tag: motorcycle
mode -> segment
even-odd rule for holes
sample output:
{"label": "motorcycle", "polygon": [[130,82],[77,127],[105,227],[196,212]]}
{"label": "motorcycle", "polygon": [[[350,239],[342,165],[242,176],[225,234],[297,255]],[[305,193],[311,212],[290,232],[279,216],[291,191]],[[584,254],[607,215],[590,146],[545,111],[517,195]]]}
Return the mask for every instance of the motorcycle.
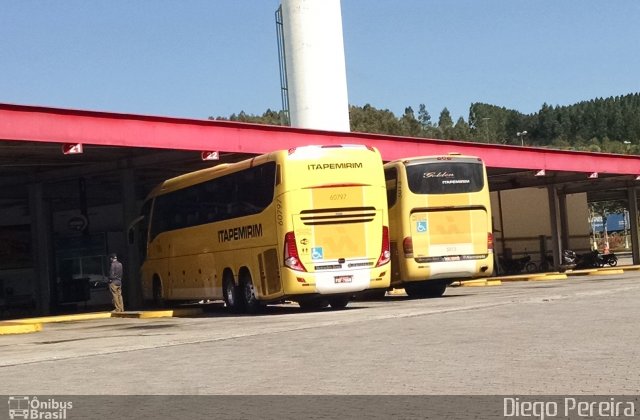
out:
{"label": "motorcycle", "polygon": [[501,266],[505,274],[511,275],[520,273],[526,269],[528,273],[535,271],[537,267],[536,267],[535,263],[531,262],[531,256],[527,255],[520,258],[510,258],[500,257],[499,260]]}
{"label": "motorcycle", "polygon": [[[564,272],[567,270],[575,268],[577,264],[576,262],[577,256],[575,252],[567,249],[562,251],[562,260],[560,265],[558,268],[560,272]],[[545,255],[544,259],[540,263],[539,267],[539,271],[544,272],[550,271],[554,269],[554,258],[550,255]]]}
{"label": "motorcycle", "polygon": [[577,259],[577,268],[598,268],[603,267],[606,265],[613,267],[617,265],[618,259],[614,253],[602,254],[597,250],[594,250],[588,253],[579,255]]}
{"label": "motorcycle", "polygon": [[581,269],[595,268],[599,268],[601,263],[598,254],[600,253],[596,250],[590,252],[578,255],[576,261],[576,268]]}
{"label": "motorcycle", "polygon": [[601,263],[601,267],[608,265],[612,267],[616,266],[618,262],[618,260],[617,256],[613,253],[610,253],[606,254],[599,254],[599,258]]}
{"label": "motorcycle", "polygon": [[562,262],[560,266],[560,272],[564,272],[569,269],[574,269],[577,265],[577,259],[578,259],[577,255],[574,251],[566,249],[562,253]]}

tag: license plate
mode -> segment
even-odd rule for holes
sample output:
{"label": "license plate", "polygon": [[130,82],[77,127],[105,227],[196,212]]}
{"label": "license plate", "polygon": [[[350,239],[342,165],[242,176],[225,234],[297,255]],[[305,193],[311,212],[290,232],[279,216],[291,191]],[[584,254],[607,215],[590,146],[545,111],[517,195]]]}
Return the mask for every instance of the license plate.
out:
{"label": "license plate", "polygon": [[336,276],[335,275],[334,280],[336,284],[347,283],[351,283],[352,281],[352,276],[348,275],[350,276]]}

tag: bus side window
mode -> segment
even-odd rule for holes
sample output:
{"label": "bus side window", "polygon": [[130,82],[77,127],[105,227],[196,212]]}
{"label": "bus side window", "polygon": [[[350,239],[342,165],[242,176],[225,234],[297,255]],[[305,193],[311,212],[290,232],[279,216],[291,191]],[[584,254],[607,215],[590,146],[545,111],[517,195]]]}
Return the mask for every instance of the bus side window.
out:
{"label": "bus side window", "polygon": [[385,171],[385,176],[387,195],[388,206],[389,208],[395,205],[397,200],[397,168],[391,168],[386,170]]}
{"label": "bus side window", "polygon": [[166,195],[162,195],[155,198],[155,201],[153,209],[153,215],[151,220],[149,241],[153,240],[156,236],[166,230],[167,223],[166,222],[167,213],[166,208]]}

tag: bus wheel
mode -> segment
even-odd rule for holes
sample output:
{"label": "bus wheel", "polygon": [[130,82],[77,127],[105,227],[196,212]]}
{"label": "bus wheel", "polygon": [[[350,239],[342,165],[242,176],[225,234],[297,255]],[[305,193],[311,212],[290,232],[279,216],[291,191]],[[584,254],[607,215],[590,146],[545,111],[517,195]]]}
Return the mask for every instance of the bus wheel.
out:
{"label": "bus wheel", "polygon": [[243,293],[244,302],[247,312],[252,313],[257,313],[263,309],[263,304],[258,299],[255,294],[255,291],[250,274],[245,274],[241,281],[241,285]]}
{"label": "bus wheel", "polygon": [[333,297],[328,299],[329,303],[333,309],[344,309],[348,304],[350,300],[350,296],[340,296],[338,297]]}
{"label": "bus wheel", "polygon": [[445,282],[431,282],[427,288],[426,293],[427,291],[427,297],[441,297],[445,292],[447,287],[447,283]]}
{"label": "bus wheel", "polygon": [[236,286],[232,278],[228,276],[223,280],[223,296],[225,303],[229,310],[235,313],[241,312],[243,308],[240,291],[238,286]]}
{"label": "bus wheel", "polygon": [[405,285],[405,291],[409,297],[414,298],[439,297],[443,295],[445,291],[447,286],[447,282],[435,281],[429,281],[425,282],[416,284],[409,284]]}
{"label": "bus wheel", "polygon": [[404,288],[407,295],[411,298],[421,298],[426,296],[422,293],[422,291],[418,284],[406,284]]}

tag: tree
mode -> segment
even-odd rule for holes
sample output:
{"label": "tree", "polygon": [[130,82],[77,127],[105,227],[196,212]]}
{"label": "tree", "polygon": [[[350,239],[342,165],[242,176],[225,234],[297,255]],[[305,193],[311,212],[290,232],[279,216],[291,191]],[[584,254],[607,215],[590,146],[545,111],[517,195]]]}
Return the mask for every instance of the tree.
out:
{"label": "tree", "polygon": [[362,107],[350,106],[350,121],[351,131],[356,132],[375,133],[397,135],[401,135],[402,129],[399,121],[392,112],[387,109],[379,110],[369,104],[367,104]]}
{"label": "tree", "polygon": [[406,107],[403,115],[400,120],[400,124],[402,132],[402,135],[416,137],[420,137],[423,133],[423,127],[421,123],[415,117],[413,109],[410,107]]}
{"label": "tree", "polygon": [[427,110],[425,104],[420,104],[419,107],[418,117],[418,121],[420,122],[424,129],[425,129],[432,126],[431,118],[430,114]]}
{"label": "tree", "polygon": [[470,140],[470,129],[468,125],[462,117],[459,118],[453,128],[452,133],[452,139],[461,140]]}
{"label": "tree", "polygon": [[450,114],[449,110],[445,107],[441,112],[438,122],[438,127],[440,134],[440,138],[445,139],[450,139],[451,137],[453,125],[453,121]]}
{"label": "tree", "polygon": [[[566,149],[635,154],[640,153],[640,92],[627,95],[594,99],[567,106],[554,106],[544,103],[537,113],[526,115],[515,110],[484,103],[471,103],[467,123],[461,117],[454,125],[450,113],[446,107],[441,112],[437,124],[433,123],[425,104],[420,104],[417,117],[412,107],[407,107],[400,119],[387,109],[377,109],[369,104],[349,107],[352,131],[421,137],[520,144],[516,132],[527,131],[527,143],[538,146],[551,146]],[[211,118],[265,124],[281,125],[283,112],[268,110],[260,116],[248,114],[242,111],[227,118],[221,117]]]}

